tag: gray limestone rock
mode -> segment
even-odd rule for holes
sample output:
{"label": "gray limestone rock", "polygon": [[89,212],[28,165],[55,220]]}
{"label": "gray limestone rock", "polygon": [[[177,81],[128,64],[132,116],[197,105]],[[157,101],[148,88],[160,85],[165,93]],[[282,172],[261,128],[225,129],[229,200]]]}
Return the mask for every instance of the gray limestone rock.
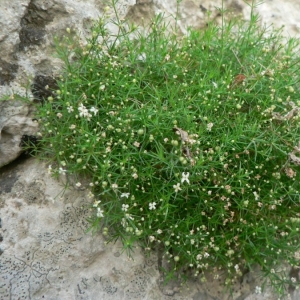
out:
{"label": "gray limestone rock", "polygon": [[[32,158],[21,163],[4,167],[0,176],[0,217],[1,221],[0,234],[1,238],[0,245],[0,299],[51,299],[55,300],[72,299],[83,299],[87,300],[100,299],[106,300],[125,299],[170,299],[162,293],[157,284],[159,273],[157,269],[155,254],[152,259],[145,257],[141,249],[136,248],[132,259],[122,252],[122,247],[120,243],[106,245],[104,237],[99,233],[93,235],[87,232],[89,225],[87,220],[91,214],[91,201],[88,197],[88,189],[80,191],[72,188],[66,190],[61,182],[51,178],[45,165]],[[180,300],[192,299],[178,294],[174,299]]]}
{"label": "gray limestone rock", "polygon": [[0,101],[0,167],[9,163],[18,157],[23,151],[21,147],[22,139],[27,136],[35,136],[38,129],[38,124],[33,120],[34,116],[33,111],[33,106],[24,102],[20,100],[7,100],[3,101]]}

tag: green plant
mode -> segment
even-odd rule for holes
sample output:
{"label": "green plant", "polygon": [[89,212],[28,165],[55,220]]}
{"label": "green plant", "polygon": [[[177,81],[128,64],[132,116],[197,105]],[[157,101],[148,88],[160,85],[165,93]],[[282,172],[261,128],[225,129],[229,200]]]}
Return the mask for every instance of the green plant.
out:
{"label": "green plant", "polygon": [[88,44],[83,46],[69,36],[58,45],[58,52],[65,63],[65,70],[58,82],[59,88],[55,96],[38,109],[41,126],[41,141],[39,150],[46,159],[53,161],[51,171],[55,174],[74,173],[88,176],[93,191],[95,215],[91,221],[93,228],[101,229],[110,241],[121,238],[125,249],[131,250],[136,241],[148,251],[156,244],[163,245],[164,256],[171,264],[170,273],[188,268],[198,277],[204,270],[226,273],[227,285],[258,263],[278,293],[284,293],[287,284],[296,285],[295,281],[279,270],[282,261],[296,267],[300,260],[299,237],[300,208],[299,203],[300,128],[299,123],[299,57],[296,52],[298,40],[290,39],[284,44],[280,32],[259,27],[257,17],[252,13],[250,23],[223,20],[222,27],[210,22],[202,32],[190,29],[185,36],[169,31],[162,15],[158,15],[145,31],[116,18],[114,22],[118,29],[115,35],[107,30],[108,19],[104,16],[95,24]]}

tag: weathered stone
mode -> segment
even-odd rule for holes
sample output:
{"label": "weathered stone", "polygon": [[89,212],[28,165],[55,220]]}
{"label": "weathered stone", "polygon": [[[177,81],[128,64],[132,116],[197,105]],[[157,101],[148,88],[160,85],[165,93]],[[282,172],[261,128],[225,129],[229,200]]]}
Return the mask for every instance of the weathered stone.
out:
{"label": "weathered stone", "polygon": [[19,37],[19,32],[21,28],[20,21],[26,9],[27,4],[29,0],[18,1],[14,0],[0,0],[0,29],[1,27],[0,36],[0,47],[1,59],[2,59],[8,62],[13,59],[13,55],[18,51]]}
{"label": "weathered stone", "polygon": [[[2,221],[2,227],[0,233],[3,239],[0,243],[2,254],[0,258],[0,299],[18,299],[18,297],[25,299],[104,299],[168,299],[161,292],[156,283],[159,273],[155,265],[155,259],[145,261],[145,257],[139,248],[135,248],[134,261],[128,258],[125,253],[121,254],[121,246],[119,242],[106,246],[104,237],[100,234],[93,235],[85,233],[89,226],[87,219],[91,213],[87,190],[80,191],[73,189],[64,190],[64,186],[48,175],[46,166],[33,159],[29,159],[12,168],[7,167],[0,177],[0,199],[4,199],[4,204],[0,209],[0,214]],[[191,298],[180,295],[174,299],[182,300]],[[15,177],[8,183],[6,178],[13,175]]]}
{"label": "weathered stone", "polygon": [[65,13],[65,9],[64,6],[58,3],[44,2],[33,0],[31,0],[28,5],[25,13],[20,22],[21,28],[19,35],[20,39],[19,49],[23,50],[33,45],[40,45],[43,43],[46,33],[45,26],[54,20],[56,13],[60,15]]}
{"label": "weathered stone", "polygon": [[5,174],[8,176],[3,177],[3,173],[1,174],[0,175],[1,188],[0,189],[0,194],[5,193],[10,193],[12,189],[12,188],[18,179],[18,178],[15,172],[14,172],[10,174]]}
{"label": "weathered stone", "polygon": [[34,136],[37,132],[38,128],[37,122],[34,121],[33,106],[26,103],[20,100],[7,100],[3,101],[0,101],[0,163],[0,167],[7,164],[17,158],[21,154],[23,150],[20,146],[22,139],[24,135],[30,136]]}
{"label": "weathered stone", "polygon": [[0,85],[8,84],[13,80],[15,79],[18,68],[18,65],[13,63],[10,63],[5,61],[0,58]]}
{"label": "weathered stone", "polygon": [[126,16],[126,19],[138,25],[147,25],[155,15],[155,7],[153,1],[149,0],[138,0],[135,5],[131,6]]}
{"label": "weathered stone", "polygon": [[43,42],[46,31],[42,29],[33,27],[23,27],[20,32],[20,44],[19,46],[21,50],[23,50],[27,47],[31,45],[39,45]]}

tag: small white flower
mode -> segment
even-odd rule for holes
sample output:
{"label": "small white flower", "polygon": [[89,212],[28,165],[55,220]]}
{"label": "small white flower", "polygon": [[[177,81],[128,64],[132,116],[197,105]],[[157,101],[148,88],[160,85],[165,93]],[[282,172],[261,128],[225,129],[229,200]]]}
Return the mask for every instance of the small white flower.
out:
{"label": "small white flower", "polygon": [[94,194],[90,191],[89,190],[88,197],[90,199],[94,198]]}
{"label": "small white flower", "polygon": [[180,183],[175,184],[177,185],[173,185],[173,189],[174,187],[176,194],[179,190],[183,190],[180,188]]}
{"label": "small white flower", "polygon": [[121,223],[121,225],[125,228],[126,227],[128,223],[127,223],[125,218],[122,218]]}
{"label": "small white flower", "polygon": [[118,187],[118,185],[114,183],[114,184],[111,185],[112,189],[117,189]]}
{"label": "small white flower", "polygon": [[100,200],[95,200],[93,204],[93,207],[97,207],[101,202]]}
{"label": "small white flower", "polygon": [[219,87],[218,86],[216,82],[212,82],[212,83],[214,87],[215,88]]}
{"label": "small white flower", "polygon": [[99,218],[104,216],[103,213],[104,211],[100,209],[102,208],[98,207],[97,208],[97,217]]}
{"label": "small white flower", "polygon": [[155,237],[153,236],[149,236],[150,243],[151,241],[152,243],[155,239]]}
{"label": "small white flower", "polygon": [[157,234],[161,234],[162,232],[161,228],[160,230],[159,228],[157,231]]}
{"label": "small white flower", "polygon": [[149,203],[149,209],[151,210],[155,210],[156,208],[156,202],[151,202],[153,203]]}
{"label": "small white flower", "polygon": [[256,285],[255,292],[257,294],[261,294],[262,290],[261,291],[261,287],[257,286]]}
{"label": "small white flower", "polygon": [[254,196],[256,201],[259,200],[259,196],[257,192],[253,192]]}
{"label": "small white flower", "polygon": [[68,113],[70,113],[74,111],[73,107],[72,106],[68,106],[67,109]]}
{"label": "small white flower", "polygon": [[189,172],[185,173],[186,172],[182,172],[182,176],[181,183],[184,183],[185,181],[189,184],[190,184],[189,177],[188,179],[189,175]]}
{"label": "small white flower", "polygon": [[127,219],[134,220],[134,219],[130,214],[126,213],[125,216]]}
{"label": "small white flower", "polygon": [[74,130],[76,127],[76,125],[72,124],[69,128],[69,129]]}
{"label": "small white flower", "polygon": [[208,123],[207,126],[207,131],[211,131],[212,128],[214,124],[212,123]]}
{"label": "small white flower", "polygon": [[97,114],[99,110],[97,108],[93,107],[91,107],[90,110],[91,113],[94,113],[95,117],[96,115]]}
{"label": "small white flower", "polygon": [[122,204],[122,211],[126,211],[125,212],[128,210],[129,206],[128,204]]}
{"label": "small white flower", "polygon": [[210,256],[207,252],[206,253],[205,251],[204,256],[206,258]]}
{"label": "small white flower", "polygon": [[138,55],[137,60],[145,62],[146,60],[146,54],[144,53],[140,53],[142,54]]}
{"label": "small white flower", "polygon": [[165,60],[168,61],[169,61],[170,57],[170,55],[168,53],[165,57]]}
{"label": "small white flower", "polygon": [[61,113],[57,113],[57,115],[56,115],[59,119],[62,118],[63,115]]}
{"label": "small white flower", "polygon": [[132,144],[136,147],[139,147],[140,145],[140,143],[136,141]]}
{"label": "small white flower", "polygon": [[66,170],[61,167],[59,169],[59,174],[65,175],[66,174]]}
{"label": "small white flower", "polygon": [[103,91],[105,89],[105,85],[102,85],[98,88]]}
{"label": "small white flower", "polygon": [[52,165],[49,165],[48,168],[48,174],[52,174]]}
{"label": "small white flower", "polygon": [[78,115],[83,116],[88,112],[88,111],[85,106],[81,103],[80,102],[78,109],[78,110],[80,114]]}
{"label": "small white flower", "polygon": [[92,116],[92,115],[88,113],[89,114],[85,114],[87,115],[85,116],[88,121],[90,121],[90,120]]}
{"label": "small white flower", "polygon": [[117,61],[113,61],[111,62],[110,63],[113,68],[114,68],[118,66],[118,62]]}
{"label": "small white flower", "polygon": [[81,102],[78,108],[79,114],[80,117],[84,117],[88,119],[89,121],[92,116],[88,111],[88,110]]}
{"label": "small white flower", "polygon": [[131,193],[122,193],[120,197],[123,198],[124,198],[124,197],[128,199],[130,194]]}
{"label": "small white flower", "polygon": [[78,181],[76,184],[76,187],[80,187],[81,185],[80,181],[79,183]]}
{"label": "small white flower", "polygon": [[132,174],[132,177],[135,179],[139,178],[138,177],[137,173],[133,173],[135,174]]}
{"label": "small white flower", "polygon": [[200,254],[199,253],[196,257],[197,260],[201,260],[202,259],[202,255]]}

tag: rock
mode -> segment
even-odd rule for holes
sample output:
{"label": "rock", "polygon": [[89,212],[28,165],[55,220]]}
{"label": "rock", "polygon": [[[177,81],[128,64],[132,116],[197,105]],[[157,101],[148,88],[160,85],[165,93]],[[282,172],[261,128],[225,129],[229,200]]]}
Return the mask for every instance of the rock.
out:
{"label": "rock", "polygon": [[10,63],[2,59],[0,59],[0,67],[1,71],[0,78],[0,85],[8,84],[14,79],[15,79],[18,68],[18,65],[13,63]]}
{"label": "rock", "polygon": [[7,100],[5,101],[0,101],[0,167],[9,163],[18,157],[23,151],[21,147],[23,141],[26,137],[35,136],[37,132],[38,128],[38,124],[32,119],[34,118],[33,107],[20,100]]}
{"label": "rock", "polygon": [[[155,257],[151,260],[145,257],[139,248],[134,249],[133,260],[121,251],[122,247],[119,242],[106,245],[104,237],[99,233],[94,235],[86,232],[89,227],[87,220],[91,213],[90,207],[92,200],[88,198],[88,189],[80,191],[71,188],[66,191],[62,184],[49,176],[46,165],[32,158],[21,163],[4,167],[0,176],[0,213],[1,223],[0,234],[3,238],[0,242],[0,299],[51,299],[55,300],[64,299],[101,299],[105,300],[126,299],[170,299],[163,295],[157,286],[156,282],[159,276]],[[182,295],[172,299],[185,300],[190,298]]]}

